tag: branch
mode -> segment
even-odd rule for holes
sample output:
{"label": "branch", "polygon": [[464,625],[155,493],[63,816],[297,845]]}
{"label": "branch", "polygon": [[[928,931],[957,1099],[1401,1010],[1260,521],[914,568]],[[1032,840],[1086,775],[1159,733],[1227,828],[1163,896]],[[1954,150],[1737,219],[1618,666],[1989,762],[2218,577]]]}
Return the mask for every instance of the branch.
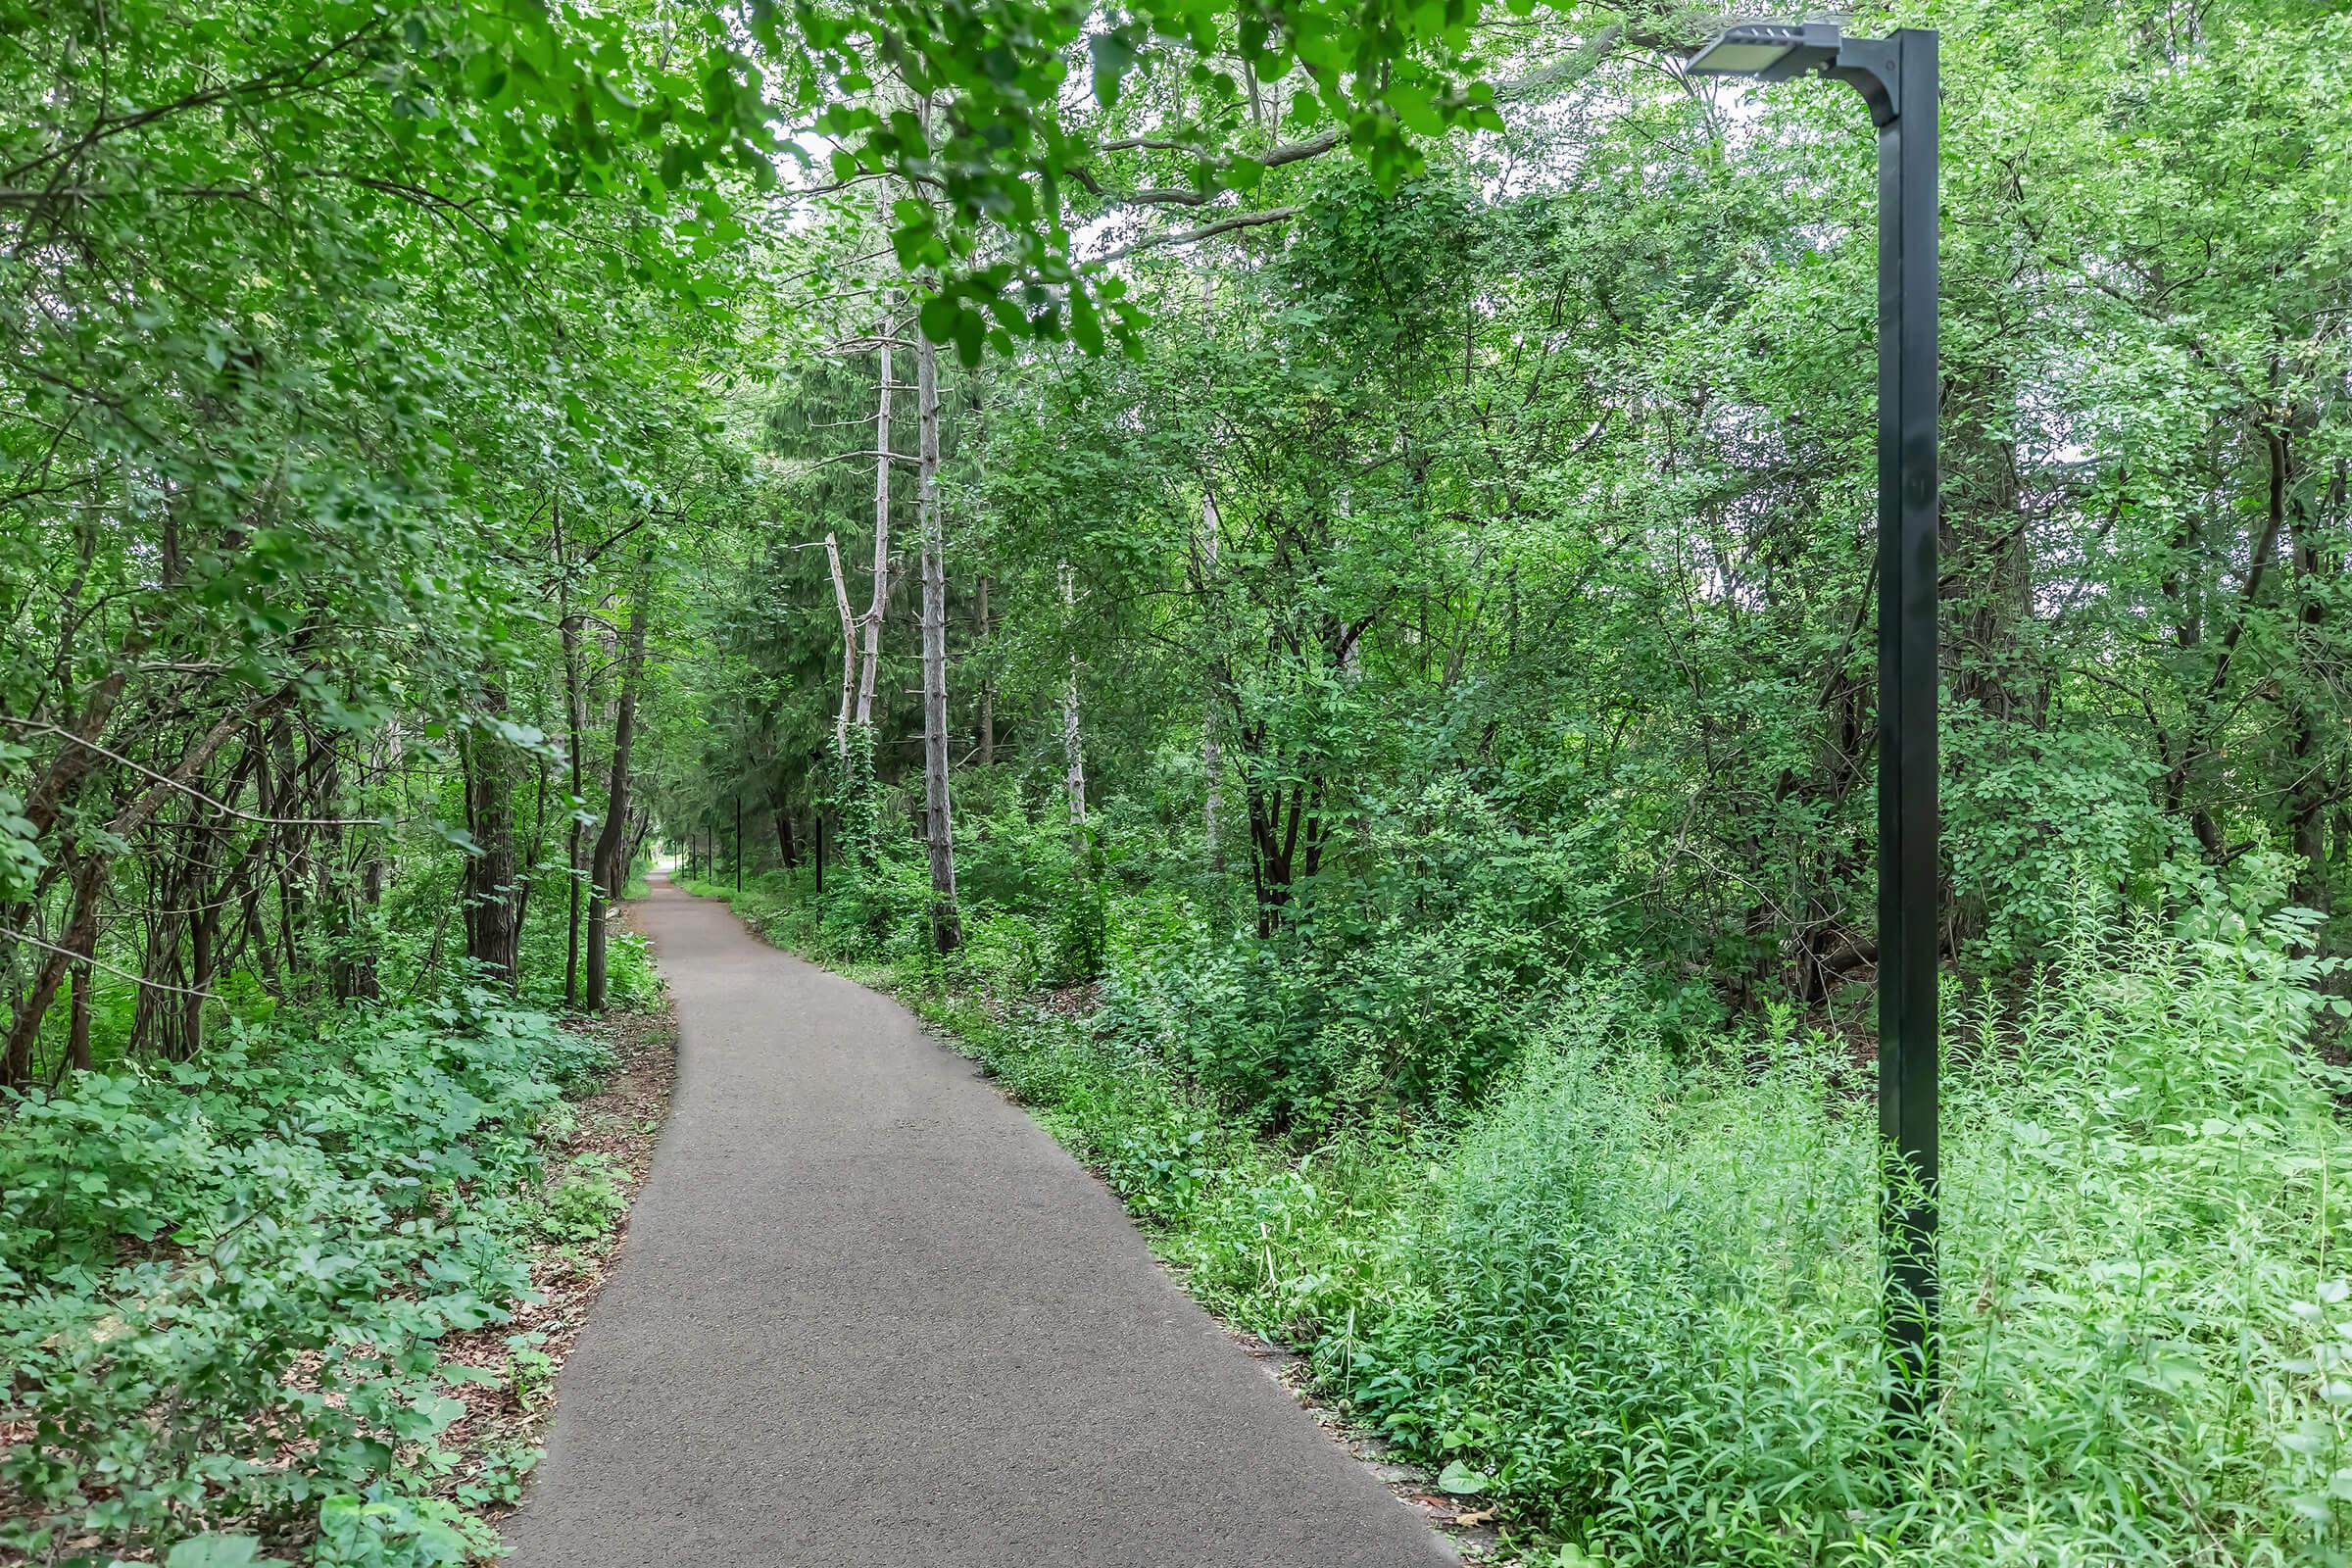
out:
{"label": "branch", "polygon": [[0,714],[0,720],[24,731],[49,734],[84,748],[155,781],[160,786],[175,789],[224,815],[262,825],[284,826],[368,826],[390,825],[384,818],[284,818],[252,813],[228,806],[180,781],[146,766],[63,727]]}
{"label": "branch", "polygon": [[100,114],[79,136],[17,164],[0,176],[15,181],[51,163],[66,167],[100,140],[135,129],[172,115],[244,99],[266,100],[282,94],[333,84],[311,79],[312,73],[388,24],[379,20],[350,33],[307,61],[289,65],[243,82],[219,85],[194,92],[172,102],[119,114]]}
{"label": "branch", "polygon": [[[1497,104],[1522,100],[1550,85],[1588,74],[1626,35],[1623,25],[1612,25],[1594,36],[1585,47],[1527,76],[1493,83],[1493,101]],[[1148,206],[1201,206],[1215,194],[1166,188],[1150,188],[1125,192],[1105,192],[1083,166],[1074,166],[1067,172],[1086,188],[1111,205]],[[1345,130],[1334,128],[1297,141],[1278,144],[1259,153],[1239,155],[1235,161],[1249,161],[1268,170],[1317,158],[1340,146],[1345,141]],[[1103,143],[1098,150],[1105,152],[1145,149],[1168,151],[1194,151],[1186,142],[1164,138],[1137,137]]]}
{"label": "branch", "polygon": [[627,524],[610,535],[591,549],[574,564],[575,570],[585,570],[614,545],[624,540],[653,519],[656,514],[655,510],[649,510],[646,514]]}
{"label": "branch", "polygon": [[1111,250],[1094,261],[1098,264],[1106,263],[1146,250],[1169,246],[1191,244],[1234,230],[1285,221],[1297,216],[1300,210],[1297,205],[1235,215],[1193,229],[1150,236]]}
{"label": "branch", "polygon": [[1097,151],[1109,152],[1145,149],[1152,150],[1192,150],[1191,145],[1177,139],[1149,137],[1136,137],[1109,141],[1100,144]]}
{"label": "branch", "polygon": [[918,464],[918,459],[913,455],[890,453],[869,450],[842,453],[817,461],[810,466],[820,466],[839,462],[861,460],[888,460],[906,464]]}
{"label": "branch", "polygon": [[1118,194],[1107,199],[1118,205],[1137,206],[1184,206],[1197,207],[1206,205],[1219,193],[1213,191],[1205,192],[1168,188],[1148,188]]}
{"label": "branch", "polygon": [[1336,147],[1342,139],[1342,132],[1336,129],[1297,142],[1280,144],[1253,158],[1263,168],[1275,168],[1320,156]]}
{"label": "branch", "polygon": [[216,994],[208,991],[194,990],[149,979],[95,958],[92,955],[58,946],[12,929],[0,927],[0,936],[26,944],[108,972],[145,988],[181,996],[212,1000]]}

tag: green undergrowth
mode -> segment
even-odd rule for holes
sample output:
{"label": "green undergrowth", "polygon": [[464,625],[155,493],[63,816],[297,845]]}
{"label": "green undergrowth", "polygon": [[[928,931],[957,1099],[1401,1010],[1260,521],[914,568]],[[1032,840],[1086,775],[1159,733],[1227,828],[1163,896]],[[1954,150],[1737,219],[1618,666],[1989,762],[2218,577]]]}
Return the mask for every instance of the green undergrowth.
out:
{"label": "green undergrowth", "polygon": [[529,1451],[457,1452],[442,1438],[463,1411],[455,1387],[491,1375],[444,1359],[448,1336],[503,1322],[529,1287],[532,1249],[594,1241],[625,1206],[609,1172],[588,1161],[551,1172],[550,1148],[573,1123],[570,1102],[610,1064],[608,1048],[496,993],[473,989],[445,1002],[231,1030],[197,1060],[76,1074],[64,1094],[28,1096],[0,1115],[0,1353],[7,1369],[7,1449],[0,1461],[0,1556],[66,1566],[167,1559],[178,1568],[252,1561],[257,1550],[320,1564],[412,1568],[472,1560],[496,1549],[496,1536],[475,1510],[516,1498]]}
{"label": "green undergrowth", "polygon": [[[1305,1136],[1269,1136],[1109,1010],[1073,1018],[985,957],[1010,945],[982,926],[982,958],[858,965],[946,1031],[1123,1198],[1197,1297],[1227,1319],[1307,1349],[1320,1388],[1464,1496],[1498,1504],[1529,1563],[1841,1565],[2344,1564],[2352,1516],[2352,1264],[2335,1233],[2352,1155],[2334,1106],[2346,1085],[2306,1047],[2322,977],[2293,919],[2262,925],[2217,901],[2173,927],[2081,919],[2061,956],[2022,999],[1952,998],[1947,1008],[1944,1223],[1948,1394],[1924,1448],[1890,1446],[1881,1419],[1875,1131],[1867,1061],[1778,1017],[1695,1051],[1666,1044],[1655,1011],[1618,980],[1564,980],[1515,1068],[1476,1109],[1446,1119],[1369,1115]],[[737,901],[762,930],[808,934],[819,924],[772,881]]]}

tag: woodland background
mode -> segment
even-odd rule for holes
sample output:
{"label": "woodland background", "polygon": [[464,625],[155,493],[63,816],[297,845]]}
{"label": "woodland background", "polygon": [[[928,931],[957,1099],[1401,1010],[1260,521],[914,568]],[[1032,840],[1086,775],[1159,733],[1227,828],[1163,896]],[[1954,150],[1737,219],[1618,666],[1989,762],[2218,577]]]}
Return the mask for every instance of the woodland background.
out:
{"label": "woodland background", "polygon": [[[888,979],[949,1021],[1130,1200],[1212,1305],[1310,1348],[1327,1387],[1552,1562],[2344,1562],[2351,1520],[2335,1000],[2351,880],[2352,16],[2333,3],[1943,4],[1854,17],[1943,33],[1943,781],[1951,1390],[1934,1443],[1889,1468],[1877,1426],[1872,1054],[1874,161],[1865,120],[1842,86],[1709,87],[1677,68],[1709,18],[1597,8],[1046,6],[563,10],[138,1],[7,10],[0,95],[0,983],[7,991],[0,1295],[12,1317],[6,1544],[44,1563],[157,1554],[217,1525],[319,1561],[457,1561],[485,1542],[432,1471],[436,1337],[503,1312],[525,1209],[481,1211],[478,1171],[528,1187],[554,1085],[595,1069],[548,1014],[644,1000],[655,982],[607,910],[651,846],[784,940]],[[418,1298],[437,1245],[363,1258],[332,1239],[395,1223],[460,1226],[471,1263]],[[318,1355],[375,1402],[287,1393],[287,1368]],[[449,1149],[412,1156],[420,1092]],[[261,1465],[264,1441],[311,1444],[316,1463]]]}

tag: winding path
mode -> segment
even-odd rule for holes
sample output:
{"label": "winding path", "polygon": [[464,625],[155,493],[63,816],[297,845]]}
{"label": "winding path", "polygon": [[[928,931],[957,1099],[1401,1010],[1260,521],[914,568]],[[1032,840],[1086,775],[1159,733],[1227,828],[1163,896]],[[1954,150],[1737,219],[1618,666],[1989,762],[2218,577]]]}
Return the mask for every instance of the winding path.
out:
{"label": "winding path", "polygon": [[676,999],[682,1030],[678,1097],[617,1268],[564,1373],[553,1439],[525,1507],[509,1524],[514,1568],[1427,1568],[1454,1556],[1163,1275],[1113,1197],[895,1003],[757,942],[722,906],[690,898],[658,875],[641,912]]}

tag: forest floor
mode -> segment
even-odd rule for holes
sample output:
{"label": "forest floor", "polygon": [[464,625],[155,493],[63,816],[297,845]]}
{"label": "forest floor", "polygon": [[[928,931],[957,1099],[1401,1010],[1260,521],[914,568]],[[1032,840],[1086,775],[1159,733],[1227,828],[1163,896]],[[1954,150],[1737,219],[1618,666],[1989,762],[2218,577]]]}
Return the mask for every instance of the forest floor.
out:
{"label": "forest floor", "polygon": [[[450,1385],[467,1410],[442,1437],[446,1446],[494,1467],[507,1454],[523,1464],[543,1447],[553,1414],[556,1380],[586,1324],[591,1306],[624,1254],[628,1229],[627,1198],[643,1189],[670,1106],[677,1074],[675,1012],[666,1003],[651,1010],[569,1016],[565,1027],[600,1038],[614,1052],[612,1073],[578,1104],[571,1129],[548,1154],[552,1185],[586,1160],[618,1211],[614,1223],[601,1229],[591,1214],[577,1239],[548,1240],[531,1258],[531,1292],[506,1319],[443,1341],[443,1353],[451,1363],[484,1370],[481,1383]],[[494,1523],[512,1509],[495,1505],[483,1511]]]}
{"label": "forest floor", "polygon": [[674,1111],[630,1225],[627,1261],[602,1293],[564,1375],[549,1453],[510,1534],[515,1567],[644,1564],[1017,1565],[1386,1568],[1453,1562],[1454,1552],[1328,1434],[1164,1273],[1117,1201],[1029,1118],[892,1001],[759,942],[726,909],[657,879],[638,915],[654,941],[680,1018],[680,1076]]}

